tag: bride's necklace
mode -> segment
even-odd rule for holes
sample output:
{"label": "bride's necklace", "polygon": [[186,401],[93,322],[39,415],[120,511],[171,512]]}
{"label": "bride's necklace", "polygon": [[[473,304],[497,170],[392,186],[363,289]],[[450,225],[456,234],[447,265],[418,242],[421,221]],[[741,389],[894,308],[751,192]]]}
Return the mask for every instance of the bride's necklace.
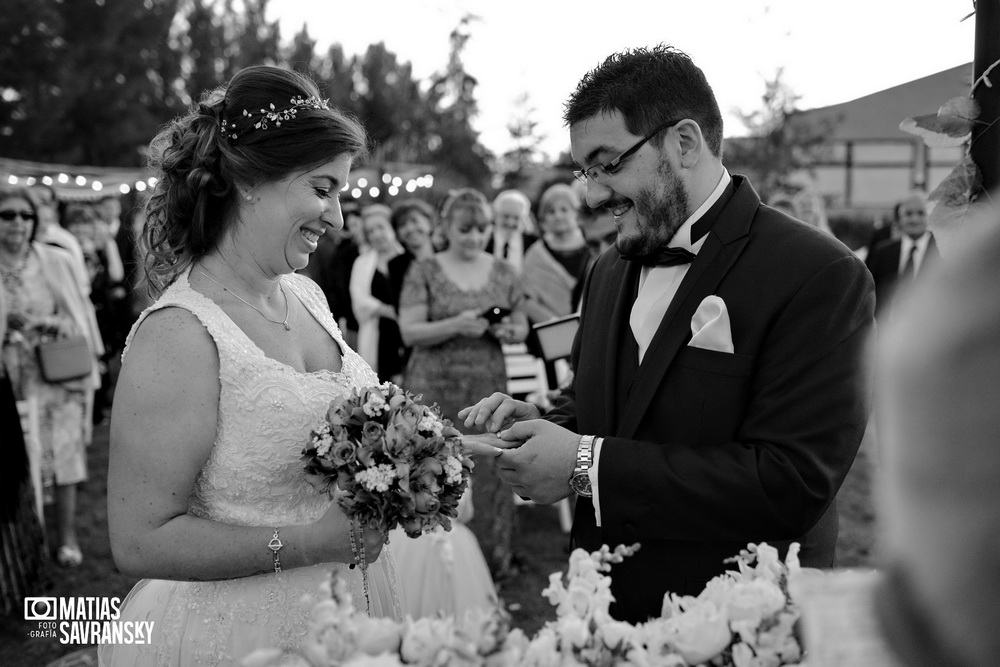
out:
{"label": "bride's necklace", "polygon": [[199,272],[225,291],[231,294],[240,301],[259,313],[265,320],[275,324],[282,324],[286,331],[290,331],[291,327],[288,322],[289,306],[289,301],[287,296],[279,280],[279,289],[284,297],[285,305],[285,310],[283,320],[274,320],[270,318],[261,310],[225,286],[202,269],[198,268]]}

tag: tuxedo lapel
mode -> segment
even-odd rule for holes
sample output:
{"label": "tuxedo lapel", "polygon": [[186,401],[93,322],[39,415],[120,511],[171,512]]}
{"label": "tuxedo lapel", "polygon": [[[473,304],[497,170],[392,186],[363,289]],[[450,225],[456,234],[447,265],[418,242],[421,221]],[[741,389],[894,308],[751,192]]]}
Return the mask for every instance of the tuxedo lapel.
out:
{"label": "tuxedo lapel", "polygon": [[632,438],[668,368],[690,334],[690,321],[702,300],[713,293],[741,252],[747,241],[750,225],[760,203],[759,198],[744,177],[733,175],[734,192],[718,213],[718,217],[697,256],[683,279],[662,320],[638,369],[620,421],[616,422],[618,437]]}
{"label": "tuxedo lapel", "polygon": [[608,299],[615,299],[609,320],[607,353],[605,357],[605,375],[613,400],[605,401],[606,423],[610,428],[616,428],[619,423],[618,417],[625,408],[629,387],[638,366],[638,346],[632,334],[629,324],[629,315],[638,290],[638,281],[641,267],[638,263],[618,258],[613,280],[608,282],[609,289],[606,295]]}

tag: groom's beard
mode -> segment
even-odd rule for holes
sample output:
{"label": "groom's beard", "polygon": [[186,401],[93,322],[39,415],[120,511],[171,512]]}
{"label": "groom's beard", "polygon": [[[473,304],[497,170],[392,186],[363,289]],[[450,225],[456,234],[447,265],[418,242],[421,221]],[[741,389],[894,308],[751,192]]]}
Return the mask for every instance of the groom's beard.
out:
{"label": "groom's beard", "polygon": [[660,181],[659,194],[648,188],[640,191],[633,201],[637,222],[637,233],[627,236],[619,233],[615,245],[619,252],[626,258],[641,258],[649,255],[664,247],[690,215],[688,195],[680,179],[667,160],[663,159],[660,164],[657,171]]}

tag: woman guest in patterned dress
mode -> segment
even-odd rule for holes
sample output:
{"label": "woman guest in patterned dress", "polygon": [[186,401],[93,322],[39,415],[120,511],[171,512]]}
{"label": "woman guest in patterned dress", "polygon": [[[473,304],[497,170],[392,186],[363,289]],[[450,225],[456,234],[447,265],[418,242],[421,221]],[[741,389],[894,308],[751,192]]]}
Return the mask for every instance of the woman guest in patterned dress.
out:
{"label": "woman guest in patterned dress", "polygon": [[[53,489],[58,521],[59,544],[56,556],[61,566],[72,567],[79,565],[83,558],[76,531],[76,509],[77,485],[87,479],[85,447],[91,435],[90,418],[86,410],[88,393],[99,385],[99,373],[96,360],[104,350],[91,303],[81,292],[75,277],[72,256],[62,249],[35,241],[39,211],[33,194],[26,188],[7,188],[0,191],[0,275],[7,302],[7,332],[3,341],[3,356],[16,398],[27,406],[29,430],[26,434],[36,489]],[[60,383],[49,383],[44,380],[36,356],[39,343],[49,337],[64,337],[76,334],[85,335],[94,358],[93,371],[89,376]]]}
{"label": "woman guest in patterned dress", "polygon": [[[441,406],[444,415],[461,428],[456,412],[483,396],[505,389],[507,379],[501,344],[522,342],[528,334],[527,318],[523,310],[524,297],[519,278],[509,265],[483,251],[491,234],[490,209],[486,198],[474,189],[462,189],[451,194],[442,211],[442,231],[448,247],[431,257],[414,262],[405,277],[400,302],[400,328],[405,344],[413,349],[404,375],[406,388]],[[476,457],[473,482],[476,511],[470,524],[497,579],[510,574],[514,509],[511,491],[497,478],[492,459]],[[495,324],[485,316],[487,310],[502,308]]]}

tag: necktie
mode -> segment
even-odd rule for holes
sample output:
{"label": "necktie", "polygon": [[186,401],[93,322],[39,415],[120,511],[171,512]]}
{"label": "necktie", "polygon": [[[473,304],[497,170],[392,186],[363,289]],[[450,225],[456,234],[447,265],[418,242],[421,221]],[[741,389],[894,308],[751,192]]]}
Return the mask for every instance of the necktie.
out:
{"label": "necktie", "polygon": [[914,279],[916,275],[916,256],[917,247],[915,243],[911,247],[906,264],[903,270],[901,277],[904,279]]}
{"label": "necktie", "polygon": [[686,249],[677,247],[662,247],[648,255],[637,257],[627,257],[626,259],[637,261],[645,266],[658,267],[665,267],[681,265],[692,262],[696,255]]}
{"label": "necktie", "polygon": [[509,259],[510,242],[504,242],[502,250],[502,258],[505,259]]}

